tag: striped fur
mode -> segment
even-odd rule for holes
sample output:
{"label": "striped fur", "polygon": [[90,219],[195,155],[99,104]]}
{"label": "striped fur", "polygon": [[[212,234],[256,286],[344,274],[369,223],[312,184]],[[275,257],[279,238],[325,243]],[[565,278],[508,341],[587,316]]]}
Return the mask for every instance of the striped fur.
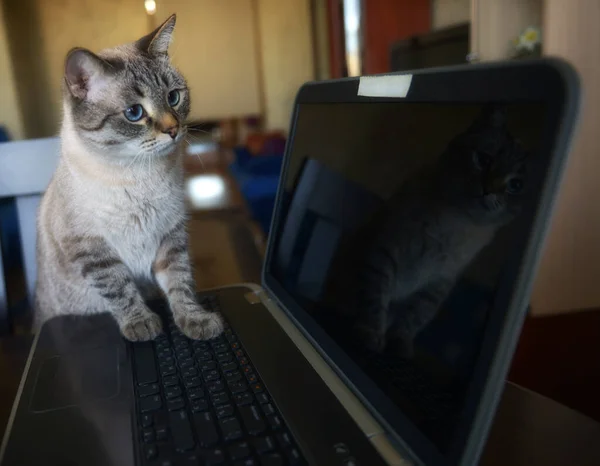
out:
{"label": "striped fur", "polygon": [[[47,319],[62,314],[90,314],[108,311],[113,315],[124,336],[132,341],[152,339],[161,332],[161,320],[144,303],[159,290],[167,298],[176,323],[187,336],[198,339],[208,339],[219,334],[223,327],[220,315],[207,312],[196,301],[195,286],[188,254],[181,154],[185,128],[183,124],[189,112],[190,102],[184,78],[172,67],[166,54],[175,20],[174,15],[154,32],[139,41],[95,54],[77,48],[67,56],[64,92],[61,160],[41,204],[38,220],[38,277],[36,291],[36,327]],[[135,123],[126,119],[124,110],[136,104],[144,106],[145,117]],[[179,103],[169,106],[167,95],[174,89],[180,93]]]}

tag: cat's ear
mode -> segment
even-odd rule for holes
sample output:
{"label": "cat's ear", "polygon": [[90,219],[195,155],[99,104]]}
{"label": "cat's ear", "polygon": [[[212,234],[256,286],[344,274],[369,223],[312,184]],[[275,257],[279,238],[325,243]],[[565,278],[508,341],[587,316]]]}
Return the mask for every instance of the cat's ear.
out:
{"label": "cat's ear", "polygon": [[75,48],[68,53],[65,62],[65,80],[68,90],[76,98],[93,100],[95,93],[101,89],[106,84],[110,66],[102,59],[90,51],[82,48]]}
{"label": "cat's ear", "polygon": [[153,56],[167,55],[169,46],[171,41],[176,21],[176,16],[174,13],[159,27],[149,34],[143,37],[136,42],[136,46],[141,50]]}

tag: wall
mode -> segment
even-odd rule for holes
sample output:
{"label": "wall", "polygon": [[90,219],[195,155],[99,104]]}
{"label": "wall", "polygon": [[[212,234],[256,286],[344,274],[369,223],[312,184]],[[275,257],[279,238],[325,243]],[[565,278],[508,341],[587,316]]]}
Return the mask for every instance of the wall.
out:
{"label": "wall", "polygon": [[247,115],[260,114],[259,86],[259,70],[257,62],[257,42],[253,24],[254,18],[253,6],[254,0],[229,0],[225,2],[210,0],[169,0],[164,2],[157,1],[158,9],[157,15],[164,19],[175,11],[178,17],[172,55],[174,61],[186,77],[191,90],[192,104],[191,118],[200,119],[216,119]]}
{"label": "wall", "polygon": [[328,5],[326,1],[322,0],[311,0],[314,26],[314,31],[316,70],[316,79],[322,80],[330,78],[330,51],[328,19]]}
{"label": "wall", "polygon": [[260,38],[260,54],[262,65],[262,77],[264,85],[264,102],[267,128],[287,131],[296,94],[301,85],[315,78],[315,69],[311,31],[310,4],[309,0],[257,0],[258,12],[258,26]]}
{"label": "wall", "polygon": [[481,60],[498,60],[507,58],[512,52],[511,47],[511,41],[515,38],[529,25],[541,25],[542,0],[472,0],[471,47],[471,51],[477,54]]}
{"label": "wall", "polygon": [[470,20],[471,12],[471,0],[432,0],[432,29],[439,29],[471,21]]}
{"label": "wall", "polygon": [[[55,134],[59,127],[61,115],[61,87],[65,54],[74,46],[83,46],[95,51],[134,40],[149,32],[152,27],[141,0],[104,0],[100,2],[93,0],[23,0],[19,2],[4,0],[8,34],[22,108],[26,137],[41,137]],[[193,103],[191,118],[212,119],[258,113],[260,109],[257,74],[256,41],[253,29],[252,8],[253,0],[230,0],[226,2],[170,0],[166,2],[157,2],[159,9],[154,19],[156,25],[173,12],[179,13],[172,52],[174,60],[189,80]]]}
{"label": "wall", "polygon": [[5,27],[4,12],[0,3],[0,126],[4,126],[12,139],[21,139],[23,136],[23,130],[22,117],[18,103],[14,73],[8,42],[7,32]]}
{"label": "wall", "polygon": [[600,308],[600,203],[600,186],[597,179],[600,168],[600,143],[598,135],[600,116],[600,45],[600,3],[596,0],[546,0],[544,6],[543,26],[544,34],[544,54],[561,57],[571,62],[580,74],[582,89],[582,100],[579,121],[562,187],[558,199],[555,213],[533,296],[534,312],[547,314],[590,308]]}

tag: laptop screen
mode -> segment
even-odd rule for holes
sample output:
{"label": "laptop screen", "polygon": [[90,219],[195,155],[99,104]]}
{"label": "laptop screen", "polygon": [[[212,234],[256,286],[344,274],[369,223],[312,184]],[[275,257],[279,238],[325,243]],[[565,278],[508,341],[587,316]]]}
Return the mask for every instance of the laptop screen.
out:
{"label": "laptop screen", "polygon": [[[503,317],[498,300],[516,277],[544,171],[544,160],[537,152],[543,125],[543,106],[532,103],[501,105],[409,103],[333,103],[299,105],[283,185],[268,272],[314,322],[352,360],[361,379],[374,385],[390,405],[444,456],[450,453],[458,435],[474,373],[489,326]],[[360,391],[360,380],[348,375]]]}

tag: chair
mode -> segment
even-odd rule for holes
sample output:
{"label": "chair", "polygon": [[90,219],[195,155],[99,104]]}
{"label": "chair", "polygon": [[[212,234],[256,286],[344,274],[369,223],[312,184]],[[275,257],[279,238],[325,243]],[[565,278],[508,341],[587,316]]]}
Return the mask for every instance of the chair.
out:
{"label": "chair", "polygon": [[[0,201],[11,200],[16,208],[16,217],[19,235],[21,252],[28,298],[31,305],[35,285],[36,273],[36,217],[41,196],[47,186],[58,163],[60,151],[60,138],[47,138],[41,139],[0,143]],[[2,244],[0,244],[0,336],[8,334],[11,327],[11,317],[8,306],[5,271],[2,250]],[[8,226],[3,222],[0,217],[0,231]]]}

